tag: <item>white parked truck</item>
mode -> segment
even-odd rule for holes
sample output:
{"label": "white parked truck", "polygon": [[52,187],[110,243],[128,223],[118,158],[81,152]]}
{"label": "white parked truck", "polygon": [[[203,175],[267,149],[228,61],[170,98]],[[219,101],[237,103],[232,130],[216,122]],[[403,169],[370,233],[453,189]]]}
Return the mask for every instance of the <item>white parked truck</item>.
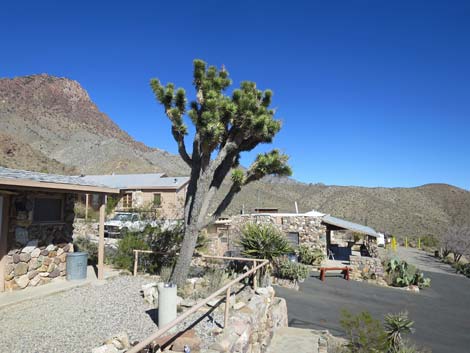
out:
{"label": "white parked truck", "polygon": [[112,218],[105,222],[104,227],[105,232],[105,236],[114,238],[123,236],[129,231],[133,232],[138,231],[143,231],[148,224],[152,225],[151,222],[141,220],[139,213],[123,212],[117,212]]}

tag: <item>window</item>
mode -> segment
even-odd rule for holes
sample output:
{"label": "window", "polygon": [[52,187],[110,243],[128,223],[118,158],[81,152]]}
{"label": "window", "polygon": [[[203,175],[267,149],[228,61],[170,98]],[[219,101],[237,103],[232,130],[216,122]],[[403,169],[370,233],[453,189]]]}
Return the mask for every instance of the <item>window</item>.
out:
{"label": "window", "polygon": [[158,208],[159,207],[161,207],[161,195],[160,193],[156,193],[154,194],[154,198],[153,202],[154,206]]}
{"label": "window", "polygon": [[122,207],[125,208],[132,208],[132,194],[125,194],[122,199]]}
{"label": "window", "polygon": [[295,249],[299,247],[299,233],[297,232],[289,232],[287,235],[288,241],[291,246]]}
{"label": "window", "polygon": [[33,222],[62,222],[62,198],[37,198],[34,200],[33,217]]}

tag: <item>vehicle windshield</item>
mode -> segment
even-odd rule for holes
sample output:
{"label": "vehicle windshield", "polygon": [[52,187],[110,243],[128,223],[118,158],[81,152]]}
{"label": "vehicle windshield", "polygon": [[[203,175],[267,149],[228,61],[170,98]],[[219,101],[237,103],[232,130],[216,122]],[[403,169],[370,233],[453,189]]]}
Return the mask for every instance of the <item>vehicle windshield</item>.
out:
{"label": "vehicle windshield", "polygon": [[123,221],[123,222],[127,221],[131,221],[132,217],[132,214],[119,214],[119,213],[115,215],[111,220],[119,221]]}

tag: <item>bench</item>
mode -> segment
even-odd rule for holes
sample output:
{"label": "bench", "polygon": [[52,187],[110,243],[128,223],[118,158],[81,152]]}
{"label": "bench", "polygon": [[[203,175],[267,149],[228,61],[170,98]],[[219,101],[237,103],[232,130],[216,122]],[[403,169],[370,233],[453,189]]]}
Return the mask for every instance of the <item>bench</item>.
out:
{"label": "bench", "polygon": [[325,280],[325,276],[327,271],[332,271],[337,270],[342,271],[343,276],[344,274],[344,279],[349,280],[349,273],[351,269],[348,267],[321,267],[320,270],[320,277],[321,281],[324,281]]}

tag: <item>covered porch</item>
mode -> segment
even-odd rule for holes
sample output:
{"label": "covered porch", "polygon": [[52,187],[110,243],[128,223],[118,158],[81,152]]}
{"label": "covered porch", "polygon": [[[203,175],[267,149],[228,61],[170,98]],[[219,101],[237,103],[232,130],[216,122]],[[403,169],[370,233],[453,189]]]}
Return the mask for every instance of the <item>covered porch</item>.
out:
{"label": "covered porch", "polygon": [[358,256],[373,257],[371,248],[372,244],[376,243],[379,235],[375,230],[370,227],[340,219],[326,214],[322,219],[322,224],[326,225],[326,242],[328,261],[334,261],[349,262],[351,256]]}
{"label": "covered porch", "polygon": [[119,190],[84,181],[81,177],[77,177],[40,173],[4,168],[0,168],[0,292],[36,287],[65,278],[66,274],[66,260],[67,254],[74,251],[72,240],[74,217],[74,206],[77,195],[92,193],[100,195],[99,239],[99,251],[97,280],[104,280],[104,228],[106,196],[120,193]]}

